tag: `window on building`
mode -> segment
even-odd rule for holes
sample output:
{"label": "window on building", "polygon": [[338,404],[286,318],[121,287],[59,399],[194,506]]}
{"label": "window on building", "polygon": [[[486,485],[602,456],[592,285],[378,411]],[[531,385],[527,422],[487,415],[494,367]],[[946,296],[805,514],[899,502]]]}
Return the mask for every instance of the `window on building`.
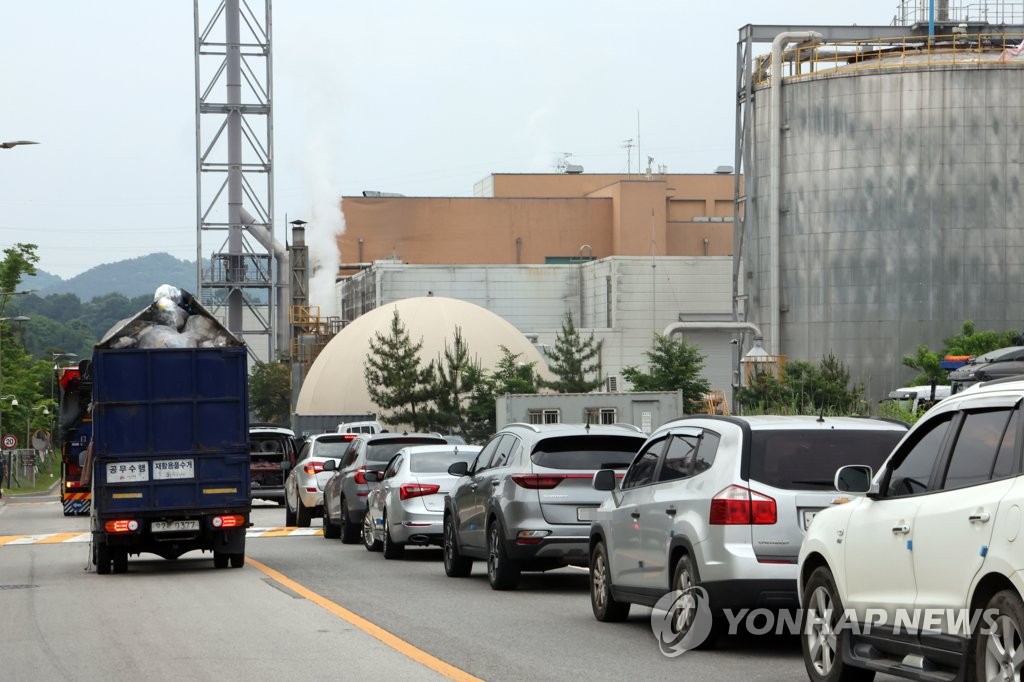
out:
{"label": "window on building", "polygon": [[616,408],[604,408],[597,407],[593,408],[586,408],[584,412],[584,422],[592,424],[605,424],[603,425],[615,424],[617,420],[617,412]]}
{"label": "window on building", "polygon": [[560,410],[548,408],[546,409],[534,409],[528,410],[528,423],[533,424],[555,424],[560,423]]}

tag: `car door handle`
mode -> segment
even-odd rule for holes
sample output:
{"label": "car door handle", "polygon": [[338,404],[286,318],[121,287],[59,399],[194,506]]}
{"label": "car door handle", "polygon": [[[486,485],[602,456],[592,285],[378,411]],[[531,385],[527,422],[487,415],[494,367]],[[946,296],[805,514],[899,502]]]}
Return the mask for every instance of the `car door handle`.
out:
{"label": "car door handle", "polygon": [[492,486],[496,487],[500,485],[501,481],[497,479],[493,480],[492,481]]}
{"label": "car door handle", "polygon": [[639,519],[640,517],[640,513],[638,512],[633,512],[632,511],[631,516],[633,519]]}
{"label": "car door handle", "polygon": [[474,491],[476,490],[478,486],[476,483],[473,483],[469,485],[470,490]]}
{"label": "car door handle", "polygon": [[670,508],[665,509],[665,513],[671,516],[675,515],[677,511],[675,508],[670,507]]}
{"label": "car door handle", "polygon": [[903,525],[894,526],[892,529],[893,534],[906,534],[910,532],[910,526],[905,524]]}
{"label": "car door handle", "polygon": [[988,512],[980,512],[969,515],[969,521],[973,523],[985,523],[989,521],[991,517]]}

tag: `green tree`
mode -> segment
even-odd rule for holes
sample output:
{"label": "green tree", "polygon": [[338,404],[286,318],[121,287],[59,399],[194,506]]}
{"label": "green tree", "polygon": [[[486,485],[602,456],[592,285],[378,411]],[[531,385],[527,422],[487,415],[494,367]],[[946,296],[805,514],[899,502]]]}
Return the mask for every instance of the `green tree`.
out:
{"label": "green tree", "polygon": [[1017,345],[1020,338],[1018,330],[1013,329],[1001,332],[990,330],[978,330],[972,320],[964,320],[958,333],[943,340],[944,349],[940,352],[933,351],[925,345],[919,345],[913,355],[907,355],[902,358],[902,364],[919,372],[912,381],[913,385],[948,384],[948,371],[941,368],[940,362],[946,355],[965,356],[977,356],[1000,348]]}
{"label": "green tree", "polygon": [[863,413],[865,406],[862,385],[850,385],[850,375],[847,367],[831,353],[815,365],[809,362],[794,360],[787,363],[779,379],[765,373],[757,373],[749,383],[737,392],[736,401],[748,413],[785,414],[819,414],[846,415]]}
{"label": "green tree", "polygon": [[291,371],[289,363],[279,362],[257,362],[250,377],[249,384],[249,406],[260,421],[286,426],[290,420]]}
{"label": "green tree", "polygon": [[[601,353],[603,342],[595,340],[592,332],[587,338],[583,338],[572,319],[571,313],[566,313],[561,329],[556,336],[554,348],[549,352],[549,369],[556,377],[553,381],[540,380],[541,387],[550,388],[561,393],[584,393],[592,391],[602,385],[603,381],[601,374]],[[593,374],[595,378],[587,378]]]}
{"label": "green tree", "polygon": [[452,346],[445,342],[445,350],[433,365],[432,392],[436,406],[431,415],[431,420],[436,429],[452,433],[465,433],[467,417],[466,405],[483,375],[478,358],[470,358],[469,350],[460,327],[456,327]]}
{"label": "green tree", "polygon": [[36,275],[35,265],[40,260],[36,253],[37,245],[26,243],[18,243],[13,246],[3,250],[4,257],[0,264],[0,317],[4,314],[8,300],[11,296],[11,292],[16,291],[24,276]]}
{"label": "green tree", "polygon": [[919,372],[910,383],[913,385],[929,385],[933,382],[940,384],[948,384],[948,371],[941,367],[942,356],[930,350],[927,346],[922,344],[917,347],[915,354],[904,356],[902,360],[903,365]]}
{"label": "green tree", "polygon": [[466,410],[465,435],[470,442],[482,442],[496,431],[496,396],[508,394],[532,394],[538,391],[535,362],[527,363],[520,361],[521,354],[513,353],[506,346],[500,345],[501,355],[492,374],[483,369],[475,368],[474,372],[479,372],[479,377],[474,378],[474,388],[470,396]]}
{"label": "green tree", "polygon": [[413,343],[396,308],[387,334],[376,332],[370,343],[370,349],[364,367],[364,373],[368,394],[375,404],[384,411],[388,421],[397,424],[410,424],[417,430],[428,426],[430,418],[429,402],[431,378],[434,374],[433,363],[424,368],[420,366],[419,353],[424,342]]}
{"label": "green tree", "polygon": [[645,353],[649,363],[649,372],[644,372],[632,365],[621,370],[623,377],[638,391],[669,391],[682,390],[687,412],[697,412],[703,409],[703,397],[710,389],[710,383],[702,375],[705,357],[697,346],[688,344],[681,338],[677,340],[655,333],[652,348]]}

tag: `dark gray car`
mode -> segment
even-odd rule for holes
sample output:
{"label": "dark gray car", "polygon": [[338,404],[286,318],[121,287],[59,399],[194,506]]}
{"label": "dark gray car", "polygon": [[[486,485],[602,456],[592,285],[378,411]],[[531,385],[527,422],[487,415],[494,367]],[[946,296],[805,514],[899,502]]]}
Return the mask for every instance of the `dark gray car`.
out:
{"label": "dark gray car", "polygon": [[521,571],[542,571],[570,565],[586,566],[589,558],[589,532],[591,515],[609,494],[592,489],[591,480],[597,469],[626,469],[647,437],[638,428],[626,426],[608,426],[511,424],[503,428],[486,444],[472,465],[461,462],[451,466],[448,473],[460,476],[446,499],[444,518],[444,566],[448,577],[464,577],[470,573],[473,560],[485,560],[492,589],[514,589],[518,584]]}
{"label": "dark gray car", "polygon": [[377,434],[358,434],[338,462],[325,462],[324,471],[334,472],[323,488],[323,511],[324,537],[330,539],[340,537],[345,544],[357,543],[361,538],[363,520],[367,507],[367,497],[373,484],[367,481],[365,474],[368,470],[383,471],[393,456],[402,448],[413,445],[446,445],[445,437],[435,434],[414,433],[410,434],[381,433]]}

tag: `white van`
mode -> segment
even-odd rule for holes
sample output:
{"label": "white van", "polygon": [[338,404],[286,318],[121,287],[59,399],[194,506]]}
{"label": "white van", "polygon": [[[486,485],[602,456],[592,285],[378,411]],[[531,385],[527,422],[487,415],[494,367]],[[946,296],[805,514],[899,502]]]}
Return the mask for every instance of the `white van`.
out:
{"label": "white van", "polygon": [[354,433],[377,434],[384,431],[382,424],[378,421],[362,421],[342,423],[337,426],[337,433]]}

